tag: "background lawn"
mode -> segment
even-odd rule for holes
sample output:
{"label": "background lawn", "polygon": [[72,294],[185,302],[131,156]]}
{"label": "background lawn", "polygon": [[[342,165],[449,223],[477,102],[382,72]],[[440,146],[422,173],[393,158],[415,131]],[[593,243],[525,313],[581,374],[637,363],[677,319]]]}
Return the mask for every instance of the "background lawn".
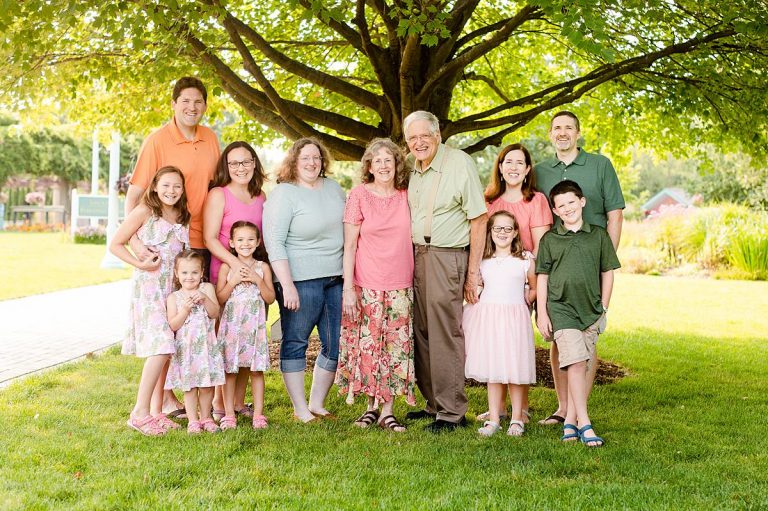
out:
{"label": "background lawn", "polygon": [[[614,384],[596,388],[590,404],[596,431],[608,441],[604,448],[589,450],[580,445],[561,445],[558,428],[530,425],[521,440],[500,435],[482,440],[475,431],[474,415],[486,409],[484,389],[469,389],[472,428],[436,437],[420,430],[426,423],[411,423],[405,435],[353,428],[351,422],[363,408],[362,400],[350,408],[332,391],[329,406],[339,419],[305,426],[291,421],[291,408],[278,374],[268,375],[267,402],[270,429],[255,433],[242,421],[237,431],[191,438],[181,431],[158,439],[142,437],[124,426],[142,367],[140,361],[111,352],[103,356],[28,379],[0,391],[0,509],[8,509],[428,509],[755,509],[768,507],[765,376],[768,371],[768,283],[618,275],[608,331],[600,340],[600,356],[625,366],[630,376]],[[554,411],[555,398],[552,390],[534,388],[530,398],[535,421]],[[407,407],[398,402],[397,413],[402,417]]]}
{"label": "background lawn", "polygon": [[0,288],[0,300],[14,298],[81,286],[104,283],[130,278],[132,269],[101,269],[100,265],[106,251],[105,245],[74,244],[70,241],[67,233],[20,233],[0,231],[0,280],[3,284]]}

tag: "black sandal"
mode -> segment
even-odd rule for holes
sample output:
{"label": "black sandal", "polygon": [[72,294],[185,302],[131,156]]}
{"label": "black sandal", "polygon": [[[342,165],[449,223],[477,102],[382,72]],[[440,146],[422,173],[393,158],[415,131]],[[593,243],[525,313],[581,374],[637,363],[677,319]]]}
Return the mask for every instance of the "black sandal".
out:
{"label": "black sandal", "polygon": [[366,428],[378,420],[379,416],[379,412],[376,410],[369,410],[364,413],[358,418],[354,421],[355,425],[362,428]]}
{"label": "black sandal", "polygon": [[407,428],[403,424],[399,423],[397,419],[393,415],[389,415],[384,417],[378,422],[379,426],[383,429],[387,429],[394,432],[401,433],[405,432]]}

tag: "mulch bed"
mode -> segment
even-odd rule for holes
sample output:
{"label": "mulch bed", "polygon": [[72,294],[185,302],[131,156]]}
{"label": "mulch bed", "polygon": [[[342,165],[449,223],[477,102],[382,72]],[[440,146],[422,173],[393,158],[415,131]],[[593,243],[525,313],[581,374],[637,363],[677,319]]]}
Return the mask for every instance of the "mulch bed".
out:
{"label": "mulch bed", "polygon": [[[554,388],[550,366],[549,355],[549,349],[536,347],[536,369],[537,381],[536,385],[549,388]],[[616,364],[598,358],[598,367],[595,382],[596,385],[603,385],[612,383],[624,377],[627,373],[626,369]],[[320,342],[318,337],[312,336],[309,345],[307,352],[307,363],[309,368],[313,367],[316,358],[320,350]],[[271,365],[274,370],[279,370],[279,342],[270,341],[269,346]],[[466,382],[468,386],[485,386],[485,384],[469,379]]]}

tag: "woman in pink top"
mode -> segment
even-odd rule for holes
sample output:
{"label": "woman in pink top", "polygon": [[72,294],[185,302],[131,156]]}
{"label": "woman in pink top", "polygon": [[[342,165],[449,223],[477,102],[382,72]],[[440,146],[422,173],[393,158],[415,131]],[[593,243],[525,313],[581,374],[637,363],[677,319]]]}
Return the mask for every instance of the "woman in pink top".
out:
{"label": "woman in pink top", "polygon": [[537,255],[539,241],[545,232],[549,230],[554,222],[546,196],[535,190],[535,176],[532,171],[533,163],[529,151],[521,144],[512,144],[503,148],[495,160],[489,184],[485,192],[489,216],[499,210],[506,210],[514,215],[520,227],[520,235],[524,250]]}
{"label": "woman in pink top", "polygon": [[219,160],[214,178],[204,207],[204,238],[206,246],[211,253],[210,280],[215,286],[222,261],[227,262],[233,270],[241,266],[236,256],[231,253],[229,247],[229,238],[231,227],[236,221],[248,221],[258,226],[261,232],[263,207],[266,198],[261,189],[266,179],[262,165],[255,151],[247,142],[237,141],[228,145],[224,150]]}
{"label": "woman in pink top", "polygon": [[[553,219],[547,198],[541,193],[535,190],[535,175],[532,171],[533,163],[530,153],[522,144],[517,143],[506,146],[502,149],[495,160],[488,187],[485,192],[489,216],[502,209],[513,214],[519,225],[519,233],[524,250],[531,253],[535,259],[541,237],[552,227]],[[528,393],[526,388],[523,405],[524,415],[524,422],[528,423]],[[502,403],[499,409],[505,410],[506,390],[502,391]],[[488,411],[477,416],[477,420],[484,421],[488,419]]]}
{"label": "woman in pink top", "polygon": [[[266,179],[262,165],[255,151],[247,142],[237,141],[227,145],[219,159],[213,181],[204,206],[203,227],[204,240],[206,247],[211,253],[210,282],[216,285],[222,261],[227,263],[233,271],[246,270],[245,266],[229,249],[229,237],[232,224],[238,221],[248,221],[262,228],[262,215],[265,198],[262,187]],[[253,411],[244,404],[249,372],[241,372],[238,376],[235,393],[235,410],[242,415],[251,416]],[[221,388],[217,386],[213,403],[215,419],[225,416]],[[266,254],[262,244],[259,248],[261,255],[257,255],[258,260],[266,260]]]}
{"label": "woman in pink top", "polygon": [[406,429],[393,415],[394,396],[404,395],[408,404],[415,405],[412,317],[413,301],[412,285],[414,264],[407,191],[409,173],[406,169],[402,151],[389,139],[375,139],[368,145],[362,160],[362,184],[352,189],[348,197],[344,216],[343,297],[343,311],[339,361],[336,378],[341,394],[346,395],[348,404],[352,404],[357,394],[367,395],[367,410],[354,423],[360,427],[367,427],[376,422],[383,428],[400,433]]}

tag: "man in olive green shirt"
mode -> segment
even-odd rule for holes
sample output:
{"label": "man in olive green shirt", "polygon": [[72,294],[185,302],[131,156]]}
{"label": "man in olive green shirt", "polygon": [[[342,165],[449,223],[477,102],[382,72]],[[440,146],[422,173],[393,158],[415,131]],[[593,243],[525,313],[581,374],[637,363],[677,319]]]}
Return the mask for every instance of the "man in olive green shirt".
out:
{"label": "man in olive green shirt", "polygon": [[[549,133],[549,137],[556,150],[556,158],[536,164],[534,171],[538,190],[548,196],[556,184],[567,179],[576,182],[581,189],[586,200],[583,212],[584,221],[606,229],[611,239],[614,249],[618,249],[622,228],[625,203],[616,171],[608,158],[602,155],[590,153],[578,147],[577,142],[580,136],[580,124],[576,115],[568,111],[560,111],[552,116]],[[558,409],[539,424],[557,424],[562,422],[566,413],[567,401],[567,384],[565,372],[559,370],[559,354],[557,346],[553,342],[550,353],[551,368],[558,400]],[[556,226],[561,224],[561,220],[556,218]]]}
{"label": "man in olive green shirt", "polygon": [[585,222],[582,215],[586,200],[578,184],[570,180],[565,180],[552,187],[549,200],[554,204],[553,210],[562,222],[545,234],[540,241],[536,264],[537,280],[537,325],[544,338],[557,344],[559,352],[559,369],[565,370],[567,379],[567,410],[564,420],[562,441],[574,441],[579,438],[586,447],[600,447],[605,443],[593,430],[587,409],[587,402],[592,382],[588,370],[597,365],[596,342],[605,325],[604,319],[608,309],[613,287],[613,271],[620,265],[611,241],[605,229]]}
{"label": "man in olive green shirt", "polygon": [[413,167],[408,192],[415,256],[414,287],[415,296],[414,311],[415,368],[417,384],[426,401],[426,410],[408,413],[410,419],[435,418],[427,429],[433,432],[450,431],[465,423],[467,400],[464,388],[464,371],[465,355],[463,330],[461,325],[464,299],[471,303],[477,302],[477,289],[479,282],[479,268],[485,241],[486,207],[481,184],[473,161],[465,152],[442,145],[438,119],[430,112],[416,111],[404,119],[404,132],[410,152],[407,163]]}

